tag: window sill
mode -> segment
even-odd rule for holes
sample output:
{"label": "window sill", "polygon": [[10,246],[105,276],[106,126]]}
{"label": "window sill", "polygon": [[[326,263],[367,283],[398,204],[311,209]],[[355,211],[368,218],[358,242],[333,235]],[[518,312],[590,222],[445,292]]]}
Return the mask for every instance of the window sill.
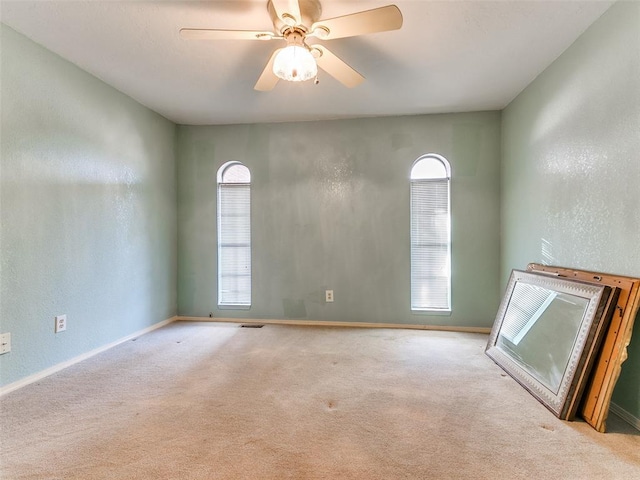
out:
{"label": "window sill", "polygon": [[420,315],[441,316],[451,316],[452,312],[451,310],[439,310],[419,309],[412,309],[412,314]]}
{"label": "window sill", "polygon": [[244,305],[224,304],[218,304],[218,309],[221,310],[250,310],[251,306],[252,305]]}

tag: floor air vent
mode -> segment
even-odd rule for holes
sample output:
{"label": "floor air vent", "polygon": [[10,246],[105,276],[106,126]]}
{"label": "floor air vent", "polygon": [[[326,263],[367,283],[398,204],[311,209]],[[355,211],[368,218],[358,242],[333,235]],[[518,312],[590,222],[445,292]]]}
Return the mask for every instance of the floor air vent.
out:
{"label": "floor air vent", "polygon": [[242,324],[241,323],[240,328],[261,328],[265,326],[262,324]]}

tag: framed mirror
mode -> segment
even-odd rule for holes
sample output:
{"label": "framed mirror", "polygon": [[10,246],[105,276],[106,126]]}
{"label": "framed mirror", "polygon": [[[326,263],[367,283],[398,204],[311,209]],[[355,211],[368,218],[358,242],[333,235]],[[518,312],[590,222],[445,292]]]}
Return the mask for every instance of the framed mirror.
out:
{"label": "framed mirror", "polygon": [[561,419],[572,419],[577,409],[582,392],[612,309],[615,305],[613,298],[616,292],[609,286],[592,284],[535,273],[513,270],[488,341],[486,354]]}

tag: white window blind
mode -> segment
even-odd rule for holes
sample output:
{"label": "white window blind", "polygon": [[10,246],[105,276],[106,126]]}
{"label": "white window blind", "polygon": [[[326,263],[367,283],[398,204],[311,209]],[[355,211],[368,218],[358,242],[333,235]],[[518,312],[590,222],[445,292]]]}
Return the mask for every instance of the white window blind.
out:
{"label": "white window blind", "polygon": [[248,169],[240,164],[234,163],[226,168],[219,177],[218,192],[218,302],[219,306],[251,306],[251,240],[250,217],[250,178]]}
{"label": "white window blind", "polygon": [[[425,157],[416,162],[412,171],[411,189],[411,310],[451,311],[451,286],[450,209],[450,182],[447,166],[437,157]],[[426,168],[421,162],[435,162],[439,164]],[[419,178],[421,177],[441,177],[439,178]]]}

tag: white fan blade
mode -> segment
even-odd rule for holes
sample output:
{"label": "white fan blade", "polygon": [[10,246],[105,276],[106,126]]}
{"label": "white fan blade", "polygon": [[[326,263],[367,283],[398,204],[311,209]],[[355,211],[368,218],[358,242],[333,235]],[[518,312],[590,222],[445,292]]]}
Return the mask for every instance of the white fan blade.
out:
{"label": "white fan blade", "polygon": [[273,69],[273,65],[276,55],[283,49],[276,49],[273,53],[270,59],[254,87],[255,90],[262,91],[268,91],[273,89],[279,80],[279,78],[274,74]]}
{"label": "white fan blade", "polygon": [[181,37],[186,39],[205,40],[270,40],[276,38],[283,38],[274,33],[267,31],[224,30],[212,29],[196,29],[182,28],[180,32]]}
{"label": "white fan blade", "polygon": [[278,17],[283,20],[285,24],[292,26],[301,24],[301,17],[299,4],[298,0],[270,0]]}
{"label": "white fan blade", "polygon": [[403,21],[402,13],[397,6],[393,5],[387,6],[321,21],[317,22],[312,25],[310,34],[322,39],[333,39],[349,37],[398,29],[402,27]]}
{"label": "white fan blade", "polygon": [[311,48],[319,50],[321,54],[316,60],[318,66],[346,86],[352,88],[360,84],[364,81],[364,77],[335,55],[322,45],[312,45]]}

